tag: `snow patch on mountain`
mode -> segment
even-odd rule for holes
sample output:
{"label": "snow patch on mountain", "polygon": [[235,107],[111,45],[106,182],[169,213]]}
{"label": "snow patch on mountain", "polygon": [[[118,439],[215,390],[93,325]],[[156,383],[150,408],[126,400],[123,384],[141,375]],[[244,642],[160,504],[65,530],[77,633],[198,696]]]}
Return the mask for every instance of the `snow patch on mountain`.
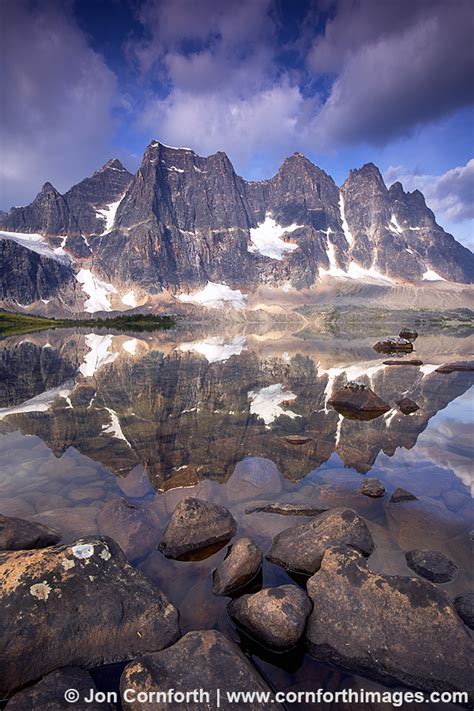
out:
{"label": "snow patch on mountain", "polygon": [[114,226],[116,214],[119,206],[125,194],[125,192],[118,200],[108,204],[103,208],[95,210],[96,214],[100,219],[105,220],[105,226],[104,230],[101,234],[101,236],[105,235],[111,232]]}
{"label": "snow patch on mountain", "polygon": [[252,253],[257,253],[278,260],[282,260],[285,253],[293,251],[298,248],[297,244],[285,242],[282,238],[284,234],[292,232],[304,226],[293,223],[292,225],[284,227],[280,225],[267,212],[264,222],[258,224],[256,228],[250,228],[251,245],[248,246],[248,251]]}
{"label": "snow patch on mountain", "polygon": [[250,412],[263,419],[267,427],[277,418],[281,415],[285,415],[293,419],[302,416],[290,410],[284,410],[280,405],[284,402],[296,399],[297,396],[289,390],[285,390],[281,383],[277,383],[260,389],[259,391],[249,391],[247,394],[250,399]]}
{"label": "snow patch on mountain", "polygon": [[102,434],[110,434],[115,437],[124,440],[130,447],[130,444],[124,435],[116,412],[110,408],[104,407],[105,410],[109,413],[111,420],[109,425],[102,425]]}
{"label": "snow patch on mountain", "polygon": [[227,285],[218,283],[208,282],[205,288],[191,294],[179,294],[176,298],[185,303],[192,303],[204,306],[210,308],[222,308],[227,305],[237,308],[245,308],[247,299],[247,295],[242,294],[241,290],[233,290]]}
{"label": "snow patch on mountain", "polygon": [[422,275],[422,279],[428,281],[447,281],[436,272],[435,271],[428,268]]}
{"label": "snow patch on mountain", "polygon": [[82,289],[89,297],[85,302],[84,307],[86,312],[93,313],[100,311],[111,311],[112,308],[109,302],[109,296],[118,292],[112,284],[104,282],[97,277],[88,269],[83,268],[75,275],[78,282],[82,284]]}
{"label": "snow patch on mountain", "polygon": [[129,306],[133,308],[137,306],[137,302],[134,291],[132,290],[131,290],[124,295],[121,300],[124,304]]}
{"label": "snow patch on mountain", "polygon": [[[53,248],[46,243],[43,235],[35,233],[27,233],[0,231],[0,238],[6,239],[14,242],[41,255],[68,265],[71,263],[71,258],[62,247]],[[63,237],[62,245],[65,244],[66,237]]]}
{"label": "snow patch on mountain", "polygon": [[206,358],[209,363],[222,362],[227,361],[232,355],[240,355],[242,351],[246,349],[246,337],[235,337],[231,342],[226,343],[224,337],[211,337],[204,340],[180,344],[179,350],[185,352],[193,351],[202,355]]}
{"label": "snow patch on mountain", "polygon": [[43,412],[49,410],[52,404],[59,398],[69,399],[69,396],[73,389],[73,387],[66,384],[60,386],[46,391],[28,400],[21,404],[12,407],[0,409],[0,420],[4,419],[7,415],[35,412]]}
{"label": "snow patch on mountain", "polygon": [[344,199],[341,192],[340,194],[339,201],[339,208],[343,231],[346,239],[349,245],[352,245],[354,239],[348,225],[345,215]]}

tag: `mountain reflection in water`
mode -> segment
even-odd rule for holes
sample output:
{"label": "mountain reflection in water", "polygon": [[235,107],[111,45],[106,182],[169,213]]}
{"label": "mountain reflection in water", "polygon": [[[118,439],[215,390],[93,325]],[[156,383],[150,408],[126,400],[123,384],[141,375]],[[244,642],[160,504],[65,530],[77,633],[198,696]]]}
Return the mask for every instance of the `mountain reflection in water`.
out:
{"label": "mountain reflection in water", "polygon": [[[166,559],[155,549],[172,512],[181,499],[191,495],[227,506],[238,523],[238,536],[250,536],[266,553],[274,535],[309,518],[248,511],[269,503],[291,503],[315,508],[350,507],[364,517],[376,544],[369,567],[389,574],[412,575],[403,552],[416,548],[440,550],[461,567],[453,581],[443,586],[451,599],[473,587],[469,532],[473,519],[472,485],[472,372],[435,373],[440,363],[467,359],[474,346],[470,335],[421,334],[414,348],[423,366],[383,366],[384,356],[371,349],[375,338],[318,336],[278,333],[165,332],[141,335],[62,330],[0,340],[0,513],[40,521],[60,529],[64,542],[99,533],[116,539],[127,557],[179,607],[182,633],[195,629],[218,629],[239,643],[268,681],[279,690],[363,688],[380,689],[380,685],[318,662],[301,649],[285,655],[271,654],[238,634],[225,612],[226,598],[211,594],[212,572],[225,555],[225,549],[205,552],[210,557],[185,562]],[[371,422],[342,417],[326,403],[333,392],[354,378],[372,388],[392,409]],[[269,587],[292,582],[287,572],[266,560],[255,586]],[[374,500],[357,492],[365,472],[382,480],[387,494]],[[396,487],[405,487],[418,498],[401,505],[388,502]],[[412,415],[401,415],[395,404],[402,396],[416,400],[420,409]],[[117,688],[104,669],[103,689]]]}

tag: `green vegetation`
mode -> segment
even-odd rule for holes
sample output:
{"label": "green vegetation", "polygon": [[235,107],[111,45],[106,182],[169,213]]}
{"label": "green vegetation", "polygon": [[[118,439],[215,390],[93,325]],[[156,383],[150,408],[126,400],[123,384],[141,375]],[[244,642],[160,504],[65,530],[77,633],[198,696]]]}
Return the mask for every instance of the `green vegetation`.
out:
{"label": "green vegetation", "polygon": [[166,330],[175,326],[175,320],[169,316],[163,316],[134,314],[129,316],[123,315],[109,318],[91,319],[58,319],[4,312],[0,312],[0,337],[3,337],[48,329],[82,327],[95,328],[104,328],[124,331],[129,330],[141,332],[146,331]]}

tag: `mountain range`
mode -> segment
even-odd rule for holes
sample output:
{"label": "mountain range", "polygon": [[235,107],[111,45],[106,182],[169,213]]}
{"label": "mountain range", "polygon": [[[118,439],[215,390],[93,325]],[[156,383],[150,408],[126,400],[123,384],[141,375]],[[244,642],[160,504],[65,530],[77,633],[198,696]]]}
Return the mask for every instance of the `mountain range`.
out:
{"label": "mountain range", "polygon": [[238,177],[227,155],[221,151],[204,158],[188,148],[173,148],[153,140],[145,151],[139,170],[133,175],[115,158],[62,195],[48,181],[30,205],[12,208],[9,213],[0,213],[0,306],[54,314],[55,308],[73,313],[124,310],[152,305],[164,297],[176,303],[213,307],[227,305],[245,308],[249,294],[262,287],[279,291],[282,295],[331,285],[374,284],[387,289],[406,285],[429,286],[429,282],[474,283],[474,255],[439,226],[421,191],[406,192],[399,182],[387,187],[378,168],[372,162],[352,171],[340,189],[330,176],[298,152],[287,158],[273,178],[255,182]]}

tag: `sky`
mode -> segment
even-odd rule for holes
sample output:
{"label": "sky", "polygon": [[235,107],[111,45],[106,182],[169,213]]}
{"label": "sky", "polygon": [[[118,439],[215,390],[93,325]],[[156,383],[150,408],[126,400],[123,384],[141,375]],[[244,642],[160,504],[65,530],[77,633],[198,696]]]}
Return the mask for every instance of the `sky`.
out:
{"label": "sky", "polygon": [[174,146],[189,146],[202,156],[225,150],[240,175],[253,180],[271,177],[287,155],[300,150],[341,184],[352,169],[372,160],[380,169],[388,185],[399,179],[407,190],[421,189],[441,225],[466,245],[474,248],[474,44],[474,2],[470,0],[0,0],[0,80],[3,91],[0,112],[0,210],[29,203],[48,179],[61,193],[115,156],[133,173],[138,167],[145,148],[153,138]]}

